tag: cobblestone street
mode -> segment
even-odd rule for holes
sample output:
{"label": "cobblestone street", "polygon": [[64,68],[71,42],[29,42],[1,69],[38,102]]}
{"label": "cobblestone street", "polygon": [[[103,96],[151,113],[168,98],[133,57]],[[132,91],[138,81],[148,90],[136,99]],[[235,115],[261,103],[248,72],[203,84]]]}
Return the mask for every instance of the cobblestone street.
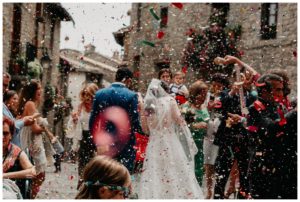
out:
{"label": "cobblestone street", "polygon": [[62,162],[62,171],[59,173],[54,173],[54,166],[51,166],[47,168],[46,175],[46,179],[42,186],[40,191],[37,197],[37,199],[74,199],[76,195],[77,191],[76,189],[78,180],[77,171],[77,165],[75,164],[68,163]]}

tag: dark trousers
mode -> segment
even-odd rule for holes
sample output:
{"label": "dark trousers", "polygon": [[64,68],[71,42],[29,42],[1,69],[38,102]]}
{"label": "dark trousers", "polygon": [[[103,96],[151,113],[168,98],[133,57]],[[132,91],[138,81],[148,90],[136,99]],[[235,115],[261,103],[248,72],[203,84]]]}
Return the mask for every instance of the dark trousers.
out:
{"label": "dark trousers", "polygon": [[78,188],[79,188],[81,184],[82,180],[83,172],[86,165],[94,156],[96,149],[96,147],[94,143],[91,135],[89,131],[83,131],[82,138],[82,139],[80,142],[80,147],[78,153],[79,157],[78,162],[78,172],[79,180],[77,189]]}
{"label": "dark trousers", "polygon": [[61,171],[61,159],[63,155],[63,153],[59,153],[61,154],[57,154],[53,155],[55,161],[54,164],[56,171]]}
{"label": "dark trousers", "polygon": [[254,159],[250,166],[250,172],[249,176],[250,182],[250,186],[251,194],[252,198],[257,199],[276,199],[282,194],[278,193],[280,192],[279,187],[282,186],[280,180],[279,181],[278,170],[277,172],[275,167],[275,169],[264,165],[264,160],[262,159],[266,157],[254,157]]}
{"label": "dark trousers", "polygon": [[[238,167],[240,179],[240,191],[242,191],[248,193],[248,181],[247,174],[249,162],[249,155],[248,148],[244,145],[243,147],[242,144],[238,146],[220,146],[218,156],[216,160],[215,170],[216,172],[216,183],[214,193],[214,199],[224,199],[224,193],[226,184],[228,180],[231,169],[233,165],[234,160],[237,160]],[[238,194],[238,198],[242,198],[242,196]]]}
{"label": "dark trousers", "polygon": [[[250,189],[252,198],[257,199],[297,199],[297,170],[292,168],[296,166],[291,166],[285,162],[281,165],[273,165],[264,163],[266,156],[262,157],[258,157],[256,156],[251,164],[249,177],[250,181]],[[287,169],[289,165],[293,172]],[[279,161],[273,158],[273,162]]]}

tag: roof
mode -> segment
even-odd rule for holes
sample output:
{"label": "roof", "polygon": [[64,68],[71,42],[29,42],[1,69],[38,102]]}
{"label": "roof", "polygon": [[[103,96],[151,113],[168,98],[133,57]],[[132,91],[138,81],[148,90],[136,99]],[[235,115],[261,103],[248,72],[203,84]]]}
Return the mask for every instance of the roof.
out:
{"label": "roof", "polygon": [[[101,74],[107,73],[107,71],[114,73],[117,71],[117,68],[113,66],[109,65],[99,61],[94,60],[91,58],[84,56],[81,55],[83,54],[79,51],[70,49],[62,49],[64,50],[60,50],[60,58],[69,62],[71,66],[73,66],[76,71],[89,72],[91,72]],[[79,61],[78,57],[82,57],[80,61]]]}
{"label": "roof", "polygon": [[122,60],[117,60],[111,57],[109,57],[105,55],[101,54],[97,52],[93,52],[91,53],[85,54],[85,57],[91,58],[95,58],[95,57],[99,56],[108,60],[112,61],[112,62],[117,64],[115,65],[119,65],[122,64]]}
{"label": "roof", "polygon": [[60,58],[69,62],[69,63],[76,71],[83,72],[89,72],[99,74],[103,74],[103,70],[102,72],[101,69],[85,64],[81,63],[80,62],[67,57],[62,55],[60,55]]}
{"label": "roof", "polygon": [[46,5],[45,9],[48,11],[49,11],[50,16],[53,17],[58,17],[63,21],[72,21],[74,25],[75,23],[72,17],[67,11],[60,3],[45,3]]}
{"label": "roof", "polygon": [[124,27],[115,32],[113,32],[114,37],[116,41],[119,45],[124,46],[124,38],[127,32],[128,33],[130,31],[130,27],[128,26],[126,27]]}

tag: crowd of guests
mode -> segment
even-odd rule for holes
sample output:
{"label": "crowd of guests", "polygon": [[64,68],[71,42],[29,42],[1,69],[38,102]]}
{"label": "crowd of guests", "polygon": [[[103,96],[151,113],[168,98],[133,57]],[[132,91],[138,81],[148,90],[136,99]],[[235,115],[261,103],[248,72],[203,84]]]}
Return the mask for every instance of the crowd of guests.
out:
{"label": "crowd of guests", "polygon": [[47,118],[42,118],[39,109],[42,99],[42,89],[40,81],[33,79],[25,84],[21,89],[18,95],[16,91],[8,89],[11,78],[9,74],[4,72],[3,75],[3,127],[10,130],[3,130],[3,178],[9,178],[5,181],[11,185],[10,179],[14,179],[20,190],[18,196],[28,199],[34,199],[37,195],[41,186],[45,179],[45,173],[47,166],[51,161],[54,162],[53,156],[62,152],[63,148],[56,136],[49,129]]}
{"label": "crowd of guests", "polygon": [[[297,139],[296,132],[297,108],[292,106],[288,96],[291,91],[286,70],[274,69],[261,76],[256,70],[233,56],[226,56],[222,61],[223,65],[236,64],[239,69],[241,80],[237,81],[237,71],[234,71],[232,76],[228,76],[218,73],[212,76],[211,81],[198,80],[189,87],[189,92],[185,93],[175,90],[171,93],[175,98],[181,110],[182,114],[189,126],[199,152],[195,155],[195,173],[199,184],[206,183],[206,198],[222,199],[227,198],[235,191],[237,198],[251,198],[266,199],[277,198],[286,199],[297,198]],[[162,69],[158,78],[170,85],[170,90],[176,86],[181,86],[184,90],[183,80],[178,81],[179,72],[174,75],[174,84],[170,84],[172,75],[169,69]],[[182,104],[182,99],[178,96],[184,96],[188,101]],[[229,179],[229,190],[224,190]],[[215,174],[215,186],[212,179]],[[241,98],[244,103],[244,108],[242,107]],[[235,188],[237,179],[239,186]]]}
{"label": "crowd of guests", "polygon": [[[130,90],[133,77],[132,72],[126,68],[118,68],[115,81],[110,87],[101,89],[94,83],[87,84],[80,92],[81,102],[71,115],[67,128],[67,137],[73,139],[72,152],[78,159],[78,193],[75,199],[112,199],[127,198],[136,193],[138,198],[191,198],[222,199],[229,198],[231,194],[240,199],[297,199],[297,102],[289,100],[290,88],[289,79],[285,70],[275,69],[261,75],[254,69],[234,56],[227,56],[218,61],[224,66],[234,64],[236,68],[230,76],[219,73],[214,74],[211,80],[198,80],[187,87],[185,83],[185,74],[181,72],[171,73],[170,69],[161,69],[157,79],[152,79],[145,96]],[[9,75],[5,73],[3,77],[4,98],[3,111],[4,116],[3,123],[3,166],[4,178],[33,178],[31,198],[35,197],[45,177],[45,168],[48,155],[55,155],[50,150],[45,149],[45,138],[51,145],[56,139],[47,132],[47,122],[41,118],[37,110],[41,99],[41,84],[34,80],[24,86],[19,97],[17,93],[8,89]],[[192,191],[186,192],[179,184],[186,180]],[[142,144],[136,141],[137,134],[147,138]],[[32,161],[22,151],[29,148]],[[141,169],[137,169],[136,164],[145,159]],[[141,147],[146,150],[144,154],[137,153]],[[176,135],[161,138],[153,137],[168,135],[168,133]],[[175,154],[179,161],[171,161]],[[132,183],[130,175],[137,177]],[[225,189],[228,182],[229,188]],[[190,172],[190,176],[184,175]]]}

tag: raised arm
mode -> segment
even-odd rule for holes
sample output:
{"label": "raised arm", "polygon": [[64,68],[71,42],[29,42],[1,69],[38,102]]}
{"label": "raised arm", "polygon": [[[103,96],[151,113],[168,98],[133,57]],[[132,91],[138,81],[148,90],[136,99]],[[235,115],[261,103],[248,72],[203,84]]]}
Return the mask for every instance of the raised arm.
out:
{"label": "raised arm", "polygon": [[225,64],[232,64],[237,63],[239,65],[244,67],[254,76],[259,73],[253,68],[236,57],[228,55],[227,56],[226,55],[224,59],[225,59],[224,65]]}

